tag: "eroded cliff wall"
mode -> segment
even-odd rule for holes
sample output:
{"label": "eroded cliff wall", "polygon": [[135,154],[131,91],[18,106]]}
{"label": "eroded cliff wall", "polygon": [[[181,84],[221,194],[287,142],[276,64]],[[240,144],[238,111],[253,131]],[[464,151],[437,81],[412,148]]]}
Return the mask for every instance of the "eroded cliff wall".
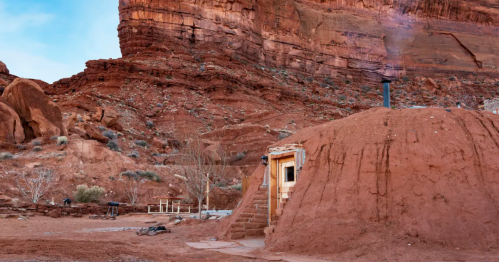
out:
{"label": "eroded cliff wall", "polygon": [[230,53],[245,57],[269,66],[281,67],[320,76],[334,76],[345,71],[382,76],[400,76],[413,71],[465,73],[475,72],[493,74],[499,73],[499,39],[499,2],[492,0],[362,0],[238,0],[234,1],[220,0],[120,0],[120,25],[118,29],[123,57],[127,56],[170,38],[182,39],[194,45],[205,42],[215,42]]}

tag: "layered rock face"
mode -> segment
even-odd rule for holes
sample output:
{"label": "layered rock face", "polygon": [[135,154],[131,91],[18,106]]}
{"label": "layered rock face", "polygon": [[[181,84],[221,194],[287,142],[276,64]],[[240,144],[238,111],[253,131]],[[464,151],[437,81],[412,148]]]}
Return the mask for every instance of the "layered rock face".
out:
{"label": "layered rock face", "polygon": [[119,37],[123,56],[128,56],[170,38],[177,38],[193,44],[208,42],[215,43],[230,53],[235,53],[268,66],[281,67],[320,76],[335,76],[339,74],[354,73],[378,77],[385,76],[400,76],[412,71],[427,71],[431,74],[442,72],[474,72],[499,73],[499,62],[496,58],[499,54],[498,30],[499,18],[498,3],[492,0],[417,0],[389,1],[373,0],[365,1],[343,0],[304,0],[300,1],[282,0],[195,1],[183,0],[170,1],[162,0],[120,0],[120,16]]}

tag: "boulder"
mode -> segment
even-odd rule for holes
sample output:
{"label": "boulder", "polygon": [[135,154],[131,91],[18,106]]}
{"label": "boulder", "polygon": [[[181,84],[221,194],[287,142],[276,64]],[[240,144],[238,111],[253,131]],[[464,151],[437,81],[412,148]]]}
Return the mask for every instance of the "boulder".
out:
{"label": "boulder", "polygon": [[211,161],[215,162],[219,162],[222,160],[221,157],[218,152],[222,151],[221,150],[221,146],[219,142],[214,142],[214,143],[208,146],[203,150],[203,154],[211,160]]}
{"label": "boulder", "polygon": [[18,78],[13,81],[4,91],[2,96],[10,107],[11,106],[21,119],[27,141],[39,137],[51,137],[55,135],[62,135],[63,131],[62,114],[60,110],[43,91],[39,85],[32,81]]}
{"label": "boulder", "polygon": [[7,205],[11,203],[12,201],[13,200],[9,197],[5,195],[1,192],[0,193],[0,205]]}
{"label": "boulder", "polygon": [[9,74],[9,71],[6,65],[1,61],[0,62],[0,73],[5,74]]}
{"label": "boulder", "polygon": [[97,128],[89,124],[85,124],[84,127],[86,134],[91,138],[98,141],[103,143],[107,143],[109,140],[109,138],[108,138],[101,133]]}
{"label": "boulder", "polygon": [[437,89],[439,89],[439,86],[433,79],[429,78],[425,80],[425,86],[422,88],[427,90],[433,92]]}
{"label": "boulder", "polygon": [[48,212],[47,211],[47,216],[51,217],[52,218],[60,218],[61,216],[61,210],[59,209],[54,209],[52,210]]}
{"label": "boulder", "polygon": [[70,114],[72,115],[67,116],[64,120],[63,125],[66,133],[67,133],[68,136],[71,132],[72,135],[74,132],[75,125],[78,121],[77,115],[74,113]]}
{"label": "boulder", "polygon": [[165,149],[167,145],[168,144],[164,141],[158,138],[154,137],[152,143],[153,146],[160,149]]}
{"label": "boulder", "polygon": [[103,109],[100,107],[96,107],[95,109],[95,113],[92,114],[92,120],[99,122],[102,120],[103,116]]}
{"label": "boulder", "polygon": [[6,143],[19,144],[23,142],[25,138],[24,131],[19,117],[15,111],[5,103],[1,97],[0,100],[0,143]]}
{"label": "boulder", "polygon": [[114,107],[108,106],[104,108],[104,110],[101,122],[107,127],[111,127],[117,124],[118,124],[119,117],[119,113],[118,112]]}
{"label": "boulder", "polygon": [[4,80],[0,78],[0,87],[4,87],[8,86],[8,83]]}
{"label": "boulder", "polygon": [[33,169],[41,166],[43,165],[39,162],[34,162],[26,164],[26,168],[27,167],[31,169]]}

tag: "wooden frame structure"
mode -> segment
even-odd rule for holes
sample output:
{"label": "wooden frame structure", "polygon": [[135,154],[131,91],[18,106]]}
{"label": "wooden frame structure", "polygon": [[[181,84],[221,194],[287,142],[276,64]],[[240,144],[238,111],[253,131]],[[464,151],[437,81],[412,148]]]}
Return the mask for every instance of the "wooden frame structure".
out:
{"label": "wooden frame structure", "polygon": [[[173,209],[175,204],[174,201],[175,201],[179,202],[176,204],[180,204],[180,200],[185,199],[181,197],[154,197],[154,199],[159,199],[160,203],[159,204],[159,212],[151,212],[151,210],[150,210],[152,205],[158,205],[156,204],[148,204],[148,213],[151,214],[160,214],[175,213]],[[171,201],[171,212],[168,212],[170,199]],[[163,205],[165,205],[165,209],[163,212]],[[161,202],[166,199],[166,203]],[[190,212],[190,207],[189,209],[189,214]],[[179,207],[178,210],[179,212]]]}
{"label": "wooden frame structure", "polygon": [[[287,146],[273,149],[269,149],[270,152],[268,156],[269,174],[268,184],[269,183],[268,222],[272,221],[272,216],[277,216],[277,210],[280,208],[281,198],[289,198],[288,191],[289,193],[290,188],[294,187],[299,178],[299,174],[304,163],[305,157],[305,152],[301,146],[302,145],[289,145]],[[283,167],[287,167],[291,166],[291,162],[294,169],[294,179],[293,183],[286,183],[284,178]]]}

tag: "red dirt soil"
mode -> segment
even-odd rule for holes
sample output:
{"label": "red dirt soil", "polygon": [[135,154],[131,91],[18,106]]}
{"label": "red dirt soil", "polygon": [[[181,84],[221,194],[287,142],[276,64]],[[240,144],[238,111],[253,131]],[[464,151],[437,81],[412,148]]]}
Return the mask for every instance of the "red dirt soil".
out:
{"label": "red dirt soil", "polygon": [[143,222],[154,221],[168,223],[168,217],[134,216],[123,216],[114,221],[104,220],[91,220],[87,218],[65,218],[55,219],[44,217],[35,217],[25,221],[10,219],[3,220],[0,224],[0,247],[0,261],[26,260],[43,261],[175,261],[256,261],[210,251],[191,249],[184,243],[210,239],[213,235],[216,221],[209,221],[198,224],[183,226],[167,226],[173,232],[154,236],[137,236],[134,230],[111,232],[90,232],[94,230],[127,227],[146,227],[151,225]]}
{"label": "red dirt soil", "polygon": [[[286,205],[273,234],[266,240],[269,250],[318,253],[373,252],[403,245],[416,245],[426,251],[434,248],[487,251],[499,248],[499,223],[498,219],[499,179],[496,174],[499,166],[496,156],[499,150],[499,118],[494,114],[453,108],[450,112],[436,108],[396,110],[377,108],[347,118],[303,130],[275,145],[302,142],[306,151],[306,161],[293,194]],[[223,222],[222,229],[235,220],[262,181],[263,168],[259,168],[254,174],[251,188],[233,217]]]}

